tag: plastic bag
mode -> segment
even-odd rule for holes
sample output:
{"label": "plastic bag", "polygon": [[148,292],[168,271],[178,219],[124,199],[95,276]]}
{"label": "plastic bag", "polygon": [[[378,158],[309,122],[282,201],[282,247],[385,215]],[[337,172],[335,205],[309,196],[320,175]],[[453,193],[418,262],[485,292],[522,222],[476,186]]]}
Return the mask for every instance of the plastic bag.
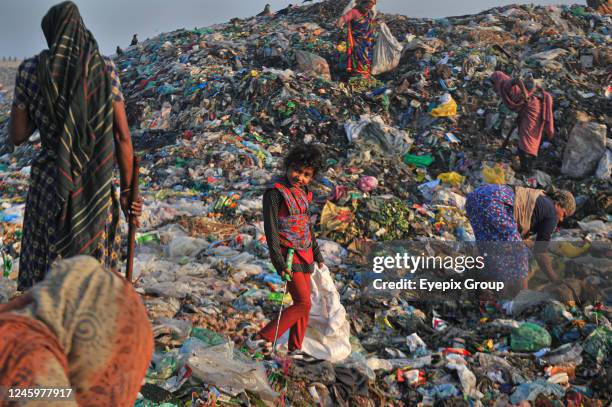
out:
{"label": "plastic bag", "polygon": [[445,94],[442,99],[442,103],[435,108],[430,112],[431,116],[438,118],[441,117],[446,117],[453,116],[457,115],[457,104],[453,98],[449,94]]}
{"label": "plastic bag", "polygon": [[511,336],[511,350],[514,352],[523,352],[521,351],[534,352],[543,348],[550,347],[552,339],[549,333],[545,329],[538,325],[533,323],[524,323],[518,328],[512,331]]}
{"label": "plastic bag", "polygon": [[414,165],[420,168],[426,167],[430,166],[433,162],[434,160],[433,156],[428,154],[428,155],[417,156],[412,154],[406,154],[403,158],[405,163],[410,165]]}
{"label": "plastic bag", "polygon": [[448,184],[454,186],[458,186],[464,182],[465,178],[465,177],[455,172],[449,172],[445,173],[442,173],[438,175],[437,179],[446,184]]}
{"label": "plastic bag", "polygon": [[278,394],[272,389],[268,383],[265,369],[262,363],[248,363],[236,360],[231,357],[231,352],[227,352],[224,345],[205,348],[198,347],[192,356],[189,357],[187,363],[193,371],[193,376],[196,377],[209,385],[220,387],[229,387],[238,392],[248,390],[259,395],[266,402],[273,403]]}
{"label": "plastic bag", "polygon": [[304,51],[296,51],[295,54],[297,63],[300,71],[307,73],[313,73],[321,76],[327,80],[331,80],[331,76],[329,66],[325,59],[315,54]]}
{"label": "plastic bag", "polygon": [[363,192],[367,193],[377,188],[378,184],[378,181],[376,177],[366,175],[361,178],[358,182],[358,188]]}
{"label": "plastic bag", "polygon": [[301,350],[318,359],[325,360],[335,363],[345,359],[351,354],[350,333],[350,325],[346,315],[346,311],[340,302],[340,298],[328,268],[325,266],[321,269],[315,264],[315,270],[312,275],[311,309],[305,338]]}
{"label": "plastic bag", "polygon": [[175,236],[171,241],[168,249],[170,257],[196,256],[199,252],[208,247],[210,243],[203,239],[194,238],[187,236]]}
{"label": "plastic bag", "polygon": [[484,181],[488,184],[497,184],[502,185],[506,183],[506,179],[504,169],[498,166],[492,167],[484,166],[482,172]]}
{"label": "plastic bag", "polygon": [[372,74],[376,75],[393,70],[398,66],[401,58],[403,46],[393,35],[386,24],[384,22],[380,24],[380,31],[375,45],[373,51],[372,70]]}

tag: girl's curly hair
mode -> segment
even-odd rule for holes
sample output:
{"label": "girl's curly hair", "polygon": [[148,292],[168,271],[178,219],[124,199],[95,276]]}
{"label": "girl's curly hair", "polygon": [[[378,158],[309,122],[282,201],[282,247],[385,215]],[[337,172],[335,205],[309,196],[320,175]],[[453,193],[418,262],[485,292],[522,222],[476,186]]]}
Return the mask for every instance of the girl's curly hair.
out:
{"label": "girl's curly hair", "polygon": [[299,144],[292,148],[284,159],[284,167],[285,171],[291,168],[299,168],[310,167],[314,169],[315,175],[324,169],[324,159],[322,150],[320,146],[313,144]]}

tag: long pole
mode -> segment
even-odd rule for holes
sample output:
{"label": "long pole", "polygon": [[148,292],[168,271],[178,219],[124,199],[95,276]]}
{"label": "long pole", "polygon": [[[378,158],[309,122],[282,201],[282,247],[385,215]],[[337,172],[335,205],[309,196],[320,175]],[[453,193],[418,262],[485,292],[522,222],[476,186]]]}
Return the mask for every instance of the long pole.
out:
{"label": "long pole", "polygon": [[[283,291],[283,295],[281,301],[277,322],[274,338],[273,344],[272,351],[275,352],[277,339],[278,339],[278,333],[280,322],[281,317],[284,305],[284,298],[286,294],[288,281],[291,281],[291,275],[285,277],[285,281]],[[291,272],[292,268],[294,252],[294,249],[290,248],[288,250],[286,262],[288,272]]]}
{"label": "long pole", "polygon": [[[126,270],[126,279],[132,284],[133,264],[135,248],[135,239],[137,227],[135,225],[136,218],[131,213],[129,217],[128,234],[128,246]],[[133,170],[129,204],[131,209],[132,204],[139,199],[139,188],[138,184],[139,168],[139,158],[134,155],[133,166]]]}

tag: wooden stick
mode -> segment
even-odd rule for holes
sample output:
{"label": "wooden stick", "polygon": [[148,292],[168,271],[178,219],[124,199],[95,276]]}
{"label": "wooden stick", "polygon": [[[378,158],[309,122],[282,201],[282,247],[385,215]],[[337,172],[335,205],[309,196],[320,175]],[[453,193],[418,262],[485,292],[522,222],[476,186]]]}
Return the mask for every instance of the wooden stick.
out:
{"label": "wooden stick", "polygon": [[[129,217],[128,234],[128,246],[126,270],[126,279],[132,284],[133,265],[135,246],[135,239],[137,227],[134,224],[136,220],[131,213]],[[139,187],[138,183],[139,175],[139,158],[134,155],[133,166],[133,171],[131,184],[130,199],[129,204],[130,210],[133,203],[139,199]]]}

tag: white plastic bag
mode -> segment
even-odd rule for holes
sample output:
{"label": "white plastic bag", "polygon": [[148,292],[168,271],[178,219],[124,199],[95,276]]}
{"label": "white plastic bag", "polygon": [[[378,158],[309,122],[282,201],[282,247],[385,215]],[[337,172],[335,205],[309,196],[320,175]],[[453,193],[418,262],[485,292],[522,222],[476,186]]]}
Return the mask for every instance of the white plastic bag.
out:
{"label": "white plastic bag", "polygon": [[303,351],[318,359],[325,360],[335,363],[345,359],[351,353],[350,336],[350,325],[346,315],[346,311],[341,302],[333,280],[327,267],[320,269],[315,264],[315,270],[311,277],[312,286],[311,299],[312,304],[309,319],[306,335],[302,347]]}
{"label": "white plastic bag", "polygon": [[237,392],[249,390],[259,395],[267,404],[271,406],[278,394],[269,386],[264,365],[260,363],[248,363],[233,359],[231,353],[226,351],[227,346],[225,344],[207,348],[199,348],[189,357],[187,363],[192,369],[195,377],[210,385],[221,387],[228,387],[233,389]]}
{"label": "white plastic bag", "polygon": [[403,47],[401,43],[395,38],[385,23],[381,23],[377,41],[373,49],[372,72],[373,75],[381,74],[395,69],[399,64],[401,58]]}

